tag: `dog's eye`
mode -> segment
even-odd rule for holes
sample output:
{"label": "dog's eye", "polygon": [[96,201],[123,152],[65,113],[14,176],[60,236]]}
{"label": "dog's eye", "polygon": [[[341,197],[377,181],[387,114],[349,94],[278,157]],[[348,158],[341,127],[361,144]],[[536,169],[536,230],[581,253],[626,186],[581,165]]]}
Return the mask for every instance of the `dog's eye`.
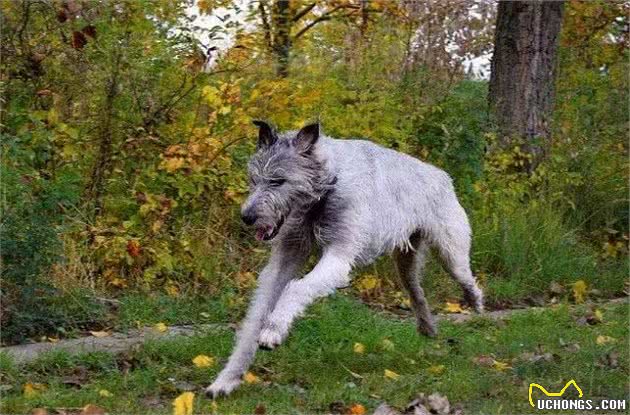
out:
{"label": "dog's eye", "polygon": [[269,183],[271,187],[278,187],[280,186],[286,182],[286,179],[274,179],[269,182]]}

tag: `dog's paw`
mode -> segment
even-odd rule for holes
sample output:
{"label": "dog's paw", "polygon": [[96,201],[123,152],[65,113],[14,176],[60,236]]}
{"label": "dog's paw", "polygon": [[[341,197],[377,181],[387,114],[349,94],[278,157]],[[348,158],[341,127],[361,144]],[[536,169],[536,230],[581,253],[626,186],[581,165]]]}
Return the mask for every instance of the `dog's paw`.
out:
{"label": "dog's paw", "polygon": [[417,331],[422,335],[424,335],[431,338],[435,338],[437,335],[438,330],[434,323],[426,323],[424,322],[417,325]]}
{"label": "dog's paw", "polygon": [[260,347],[264,349],[271,350],[275,348],[281,344],[283,339],[283,335],[273,328],[269,327],[264,327],[260,334],[258,342]]}
{"label": "dog's paw", "polygon": [[232,377],[225,379],[219,378],[209,386],[205,389],[205,393],[208,397],[212,398],[216,398],[220,396],[226,396],[228,395],[239,386],[242,381],[241,377]]}

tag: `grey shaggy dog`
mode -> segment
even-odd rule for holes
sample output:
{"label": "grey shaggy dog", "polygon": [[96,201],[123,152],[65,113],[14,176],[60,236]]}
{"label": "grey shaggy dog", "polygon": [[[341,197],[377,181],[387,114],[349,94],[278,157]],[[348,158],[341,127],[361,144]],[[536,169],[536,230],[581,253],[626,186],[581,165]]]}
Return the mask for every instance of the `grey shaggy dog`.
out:
{"label": "grey shaggy dog", "polygon": [[[225,367],[206,391],[210,396],[227,395],[241,383],[243,375],[251,364],[258,346],[270,349],[279,345],[287,336],[292,323],[315,299],[328,295],[350,283],[350,271],[356,265],[367,265],[383,254],[393,252],[402,284],[410,294],[419,332],[429,336],[436,335],[436,328],[420,282],[421,272],[429,247],[436,247],[449,273],[462,287],[466,301],[479,313],[483,308],[482,293],[470,269],[471,229],[465,212],[458,201],[450,178],[444,171],[406,155],[363,140],[338,140],[321,135],[319,124],[308,125],[300,130],[279,134],[269,125],[261,121],[254,121],[259,128],[258,147],[249,164],[250,193],[241,210],[243,222],[256,228],[256,239],[271,243],[271,258],[260,274],[256,291],[246,317],[237,336],[236,346]],[[300,279],[300,273],[310,254],[316,250],[320,253],[319,261],[313,269]]]}

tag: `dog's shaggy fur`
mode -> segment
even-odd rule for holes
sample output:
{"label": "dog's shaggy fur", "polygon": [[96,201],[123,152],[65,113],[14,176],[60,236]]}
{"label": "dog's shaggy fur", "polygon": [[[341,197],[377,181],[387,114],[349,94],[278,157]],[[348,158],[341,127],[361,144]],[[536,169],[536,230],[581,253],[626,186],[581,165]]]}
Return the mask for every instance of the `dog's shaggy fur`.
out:
{"label": "dog's shaggy fur", "polygon": [[[238,334],[235,348],[226,366],[207,391],[210,395],[228,394],[240,384],[242,376],[251,364],[258,347],[275,348],[285,339],[294,320],[317,298],[331,294],[337,288],[349,285],[349,274],[353,266],[369,264],[382,254],[393,253],[403,285],[410,294],[419,332],[431,336],[435,335],[436,329],[420,283],[420,274],[428,250],[432,245],[437,249],[448,271],[463,289],[466,301],[478,311],[483,311],[482,293],[471,272],[469,255],[471,232],[467,217],[457,198],[450,178],[444,171],[406,155],[363,140],[339,140],[320,135],[319,124],[308,125],[301,130],[279,134],[268,124],[256,120],[259,131],[258,149],[249,163],[250,195],[242,207],[243,221],[256,227],[256,238],[270,242],[272,251],[270,261],[260,274],[257,289],[246,317]],[[302,278],[298,277],[311,252],[317,248],[322,253],[317,265]]]}

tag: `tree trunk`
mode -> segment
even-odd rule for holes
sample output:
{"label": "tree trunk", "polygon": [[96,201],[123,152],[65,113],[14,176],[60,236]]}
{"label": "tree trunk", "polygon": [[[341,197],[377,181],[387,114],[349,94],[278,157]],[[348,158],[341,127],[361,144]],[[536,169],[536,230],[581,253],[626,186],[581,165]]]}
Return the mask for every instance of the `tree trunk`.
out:
{"label": "tree trunk", "polygon": [[517,140],[524,140],[524,148],[532,157],[532,162],[527,166],[529,170],[534,169],[547,151],[550,139],[550,125],[553,108],[555,65],[564,5],[564,1],[499,1],[495,35],[495,47],[491,65],[491,75],[489,93],[490,113],[498,128],[499,142],[503,148],[510,147]]}
{"label": "tree trunk", "polygon": [[287,76],[288,72],[292,40],[291,37],[291,30],[292,22],[290,14],[290,5],[288,0],[276,0],[273,6],[272,13],[273,26],[275,30],[273,42],[273,51],[276,56],[276,72],[279,77],[283,78]]}

